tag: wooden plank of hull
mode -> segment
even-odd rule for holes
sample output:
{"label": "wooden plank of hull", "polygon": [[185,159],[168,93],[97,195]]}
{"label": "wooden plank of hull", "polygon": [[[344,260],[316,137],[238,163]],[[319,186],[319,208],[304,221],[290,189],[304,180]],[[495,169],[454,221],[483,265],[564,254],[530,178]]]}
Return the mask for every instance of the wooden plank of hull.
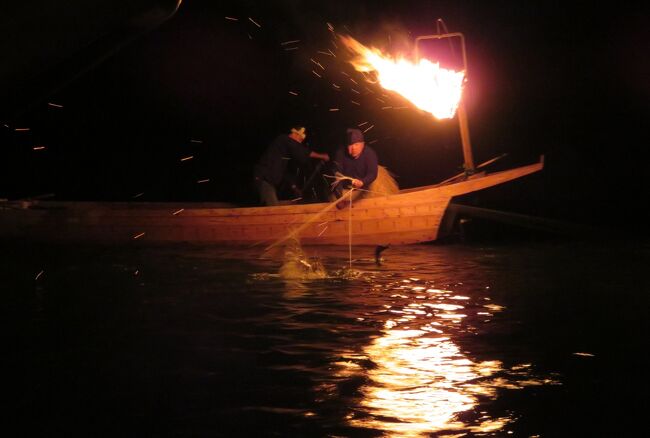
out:
{"label": "wooden plank of hull", "polygon": [[351,217],[353,244],[404,244],[435,240],[438,236],[440,222],[452,197],[487,188],[540,170],[543,165],[541,161],[535,164],[447,185],[405,190],[396,195],[358,200],[352,209],[337,210],[327,203],[268,207],[228,208],[222,204],[210,203],[180,204],[154,203],[107,203],[35,201],[31,202],[12,202],[0,204],[0,237],[27,237],[46,240],[80,240],[121,243],[132,239],[143,232],[142,240],[154,242],[183,241],[240,245],[268,244],[284,237],[290,232],[300,229],[299,237],[306,244],[348,244]]}
{"label": "wooden plank of hull", "polygon": [[348,241],[350,217],[352,221],[352,233],[354,241],[359,244],[390,243],[412,243],[421,239],[432,240],[436,238],[440,220],[451,198],[447,197],[430,200],[421,204],[383,207],[379,206],[356,207],[350,210],[330,211],[313,221],[314,214],[299,213],[279,215],[271,221],[268,217],[250,216],[247,221],[236,217],[219,215],[213,216],[198,215],[174,216],[170,214],[157,216],[132,214],[126,216],[123,210],[99,209],[61,209],[36,211],[36,216],[33,210],[16,210],[14,220],[21,224],[21,234],[35,238],[46,238],[56,240],[87,240],[109,242],[116,242],[128,240],[144,232],[143,240],[160,241],[214,242],[228,244],[268,244],[285,236],[293,230],[307,224],[299,236],[307,244],[342,244]]}

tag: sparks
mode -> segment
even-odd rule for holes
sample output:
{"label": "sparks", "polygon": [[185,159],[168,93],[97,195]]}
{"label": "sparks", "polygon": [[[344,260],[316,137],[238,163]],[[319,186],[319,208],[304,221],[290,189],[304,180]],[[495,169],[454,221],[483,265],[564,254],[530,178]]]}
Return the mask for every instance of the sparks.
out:
{"label": "sparks", "polygon": [[136,239],[138,239],[146,234],[144,233],[146,232],[141,232],[143,233],[138,234],[133,237],[134,241]]}
{"label": "sparks", "polygon": [[259,24],[253,19],[249,17],[248,18],[249,20],[259,28],[261,28],[261,25]]}
{"label": "sparks", "polygon": [[323,70],[325,70],[325,69],[320,63],[316,61],[312,58],[309,59],[314,63],[314,64],[318,66]]}

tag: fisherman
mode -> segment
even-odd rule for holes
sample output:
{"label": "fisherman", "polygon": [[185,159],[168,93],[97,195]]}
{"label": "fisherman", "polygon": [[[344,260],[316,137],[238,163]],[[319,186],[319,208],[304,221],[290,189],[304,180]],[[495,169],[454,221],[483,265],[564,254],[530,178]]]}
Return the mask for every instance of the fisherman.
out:
{"label": "fisherman", "polygon": [[287,172],[287,165],[290,160],[295,160],[298,165],[305,165],[311,157],[329,162],[329,154],[312,151],[303,143],[306,137],[306,128],[302,126],[292,126],[289,133],[280,135],[270,144],[255,166],[254,173],[254,181],[259,194],[262,205],[271,206],[278,205],[278,191],[282,183],[286,181],[290,184],[291,189],[296,195],[301,196],[301,192],[295,181]]}
{"label": "fisherman", "polygon": [[[375,180],[378,174],[378,159],[374,150],[365,144],[363,133],[358,129],[349,128],[346,132],[346,146],[338,150],[335,156],[334,163],[342,177],[336,185],[333,191],[337,198],[340,198],[347,190],[353,188],[362,190],[355,190],[351,195],[351,200],[355,200],[362,196],[365,192]],[[336,206],[340,209],[346,207],[346,199],[338,202]]]}

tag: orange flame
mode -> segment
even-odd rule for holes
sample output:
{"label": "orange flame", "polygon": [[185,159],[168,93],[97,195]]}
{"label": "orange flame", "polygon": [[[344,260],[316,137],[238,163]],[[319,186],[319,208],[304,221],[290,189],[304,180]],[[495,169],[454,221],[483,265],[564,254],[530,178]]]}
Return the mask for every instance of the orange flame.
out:
{"label": "orange flame", "polygon": [[426,59],[421,59],[417,64],[400,56],[396,59],[383,55],[380,50],[373,48],[368,48],[351,37],[341,36],[342,42],[354,53],[359,56],[355,59],[350,61],[357,71],[369,73],[376,72],[378,80],[382,87],[398,93],[410,101],[419,108],[430,113],[439,120],[453,117],[460,102],[465,73],[441,68],[438,62],[432,62]]}

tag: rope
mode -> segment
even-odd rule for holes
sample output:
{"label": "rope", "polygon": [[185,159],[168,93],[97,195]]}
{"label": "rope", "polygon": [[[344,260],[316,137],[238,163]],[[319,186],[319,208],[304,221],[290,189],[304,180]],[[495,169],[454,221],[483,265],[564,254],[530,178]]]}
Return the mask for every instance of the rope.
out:
{"label": "rope", "polygon": [[321,218],[326,212],[333,209],[338,202],[343,200],[350,195],[352,191],[349,191],[337,200],[330,203],[324,208],[317,213],[313,214],[311,218],[298,227],[290,231],[283,237],[277,240],[267,247],[264,252],[266,252],[292,238],[296,237],[308,226],[312,224],[317,220]]}
{"label": "rope", "polygon": [[350,189],[349,204],[349,227],[348,225],[349,231],[349,260],[350,272],[352,269],[352,196],[352,192],[356,189],[352,188]]}
{"label": "rope", "polygon": [[[352,194],[354,190],[364,190],[362,189],[358,189],[352,186],[349,191],[341,198],[344,198],[344,196],[348,196],[349,201],[349,205],[348,236],[349,258],[349,267],[352,271],[352,207],[353,199]],[[344,175],[339,172],[336,172],[335,176],[327,175],[322,175],[325,177],[335,179],[331,184],[332,188],[342,181],[347,180],[352,181],[353,178]],[[339,199],[338,202],[342,202],[342,199]]]}
{"label": "rope", "polygon": [[364,192],[373,193],[381,195],[385,195],[388,196],[393,195],[392,193],[376,191],[364,189],[359,188],[355,188],[355,190],[364,191]]}
{"label": "rope", "polygon": [[333,188],[342,181],[345,180],[353,181],[354,178],[347,176],[344,175],[337,171],[335,175],[329,175],[323,174],[323,177],[333,179],[334,181],[330,184],[331,188]]}
{"label": "rope", "polygon": [[[342,181],[347,180],[352,181],[354,178],[343,175],[338,172],[335,176],[331,175],[327,175],[323,174],[323,177],[333,179],[335,180],[330,184],[332,188]],[[391,195],[394,193],[382,192],[359,188],[353,188],[356,190],[363,191],[369,193],[373,193],[381,195]]]}

